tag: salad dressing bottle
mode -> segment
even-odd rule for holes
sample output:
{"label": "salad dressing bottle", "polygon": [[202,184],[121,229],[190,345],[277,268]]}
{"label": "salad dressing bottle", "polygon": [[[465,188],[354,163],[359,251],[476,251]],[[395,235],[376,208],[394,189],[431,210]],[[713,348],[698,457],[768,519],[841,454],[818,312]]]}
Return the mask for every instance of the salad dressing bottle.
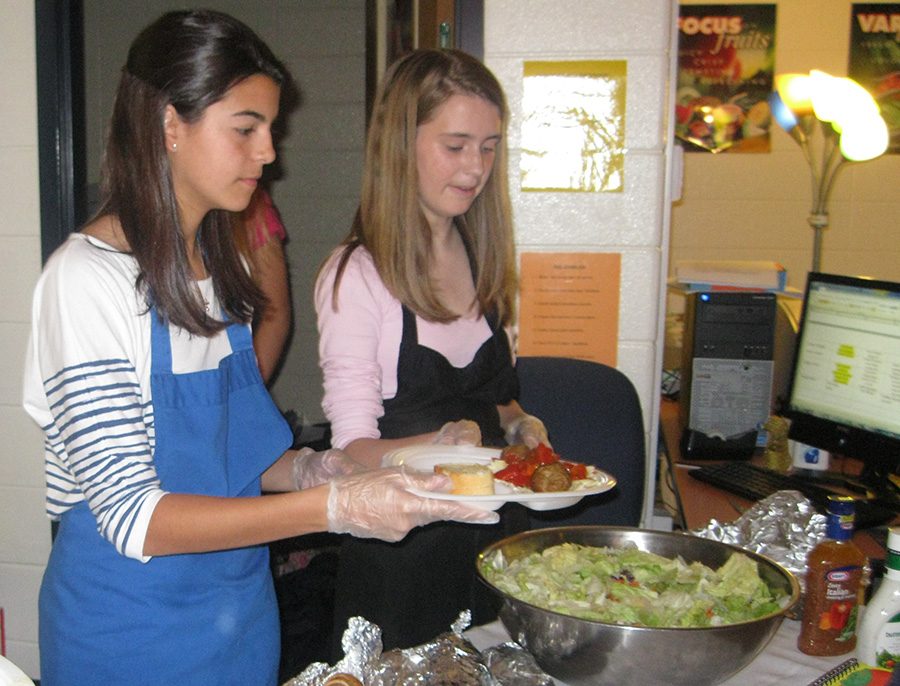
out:
{"label": "salad dressing bottle", "polygon": [[805,598],[798,646],[799,650],[809,655],[824,656],[840,655],[852,651],[856,646],[856,620],[863,589],[863,578],[867,565],[867,558],[852,541],[854,513],[854,500],[846,496],[830,496],[827,509],[826,539],[813,548],[807,559]]}
{"label": "salad dressing bottle", "polygon": [[865,608],[860,625],[857,649],[857,660],[865,665],[894,669],[900,658],[900,528],[894,527],[889,530],[888,536],[885,574],[878,589]]}

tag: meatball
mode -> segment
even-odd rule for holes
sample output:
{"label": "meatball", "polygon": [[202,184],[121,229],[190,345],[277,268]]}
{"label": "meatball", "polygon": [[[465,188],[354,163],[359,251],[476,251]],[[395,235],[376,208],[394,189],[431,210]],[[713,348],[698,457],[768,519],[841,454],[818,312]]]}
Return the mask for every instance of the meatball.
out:
{"label": "meatball", "polygon": [[541,465],[536,469],[531,479],[531,489],[536,492],[556,492],[568,490],[572,484],[572,480],[566,467],[558,462]]}

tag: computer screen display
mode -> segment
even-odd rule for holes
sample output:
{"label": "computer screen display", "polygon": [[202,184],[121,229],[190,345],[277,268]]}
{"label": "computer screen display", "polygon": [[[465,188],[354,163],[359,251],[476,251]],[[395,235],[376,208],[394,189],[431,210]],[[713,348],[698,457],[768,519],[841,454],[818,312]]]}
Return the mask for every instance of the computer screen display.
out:
{"label": "computer screen display", "polygon": [[900,463],[900,284],[855,277],[811,273],[808,278],[785,412],[791,420],[790,437],[803,443],[863,461],[865,473],[869,478],[882,478],[896,472]]}

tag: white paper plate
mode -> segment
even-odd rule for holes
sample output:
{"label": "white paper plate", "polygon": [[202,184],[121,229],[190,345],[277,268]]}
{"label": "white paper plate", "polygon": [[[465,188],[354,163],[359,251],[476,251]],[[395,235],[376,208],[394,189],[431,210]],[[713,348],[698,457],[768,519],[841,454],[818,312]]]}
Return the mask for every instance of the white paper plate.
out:
{"label": "white paper plate", "polygon": [[[488,510],[496,510],[508,502],[518,502],[531,509],[540,511],[560,509],[574,505],[587,496],[605,492],[616,486],[616,481],[611,475],[589,466],[591,480],[582,482],[585,486],[562,492],[536,493],[527,489],[519,489],[503,481],[495,479],[495,494],[482,496],[457,495],[414,488],[409,489],[412,493],[424,497],[462,502],[473,507]],[[419,445],[398,449],[386,455],[382,464],[390,466],[404,466],[426,473],[433,473],[435,465],[447,463],[463,464],[472,463],[488,465],[500,455],[500,449],[464,446]]]}

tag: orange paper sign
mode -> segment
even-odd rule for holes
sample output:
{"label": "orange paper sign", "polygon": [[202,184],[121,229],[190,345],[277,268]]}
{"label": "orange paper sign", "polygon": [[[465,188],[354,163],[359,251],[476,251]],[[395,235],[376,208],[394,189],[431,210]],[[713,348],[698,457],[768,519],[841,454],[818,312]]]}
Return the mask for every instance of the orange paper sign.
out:
{"label": "orange paper sign", "polygon": [[621,258],[618,253],[522,253],[520,267],[520,305],[518,355],[568,357],[589,360],[615,366],[617,358],[618,322]]}

